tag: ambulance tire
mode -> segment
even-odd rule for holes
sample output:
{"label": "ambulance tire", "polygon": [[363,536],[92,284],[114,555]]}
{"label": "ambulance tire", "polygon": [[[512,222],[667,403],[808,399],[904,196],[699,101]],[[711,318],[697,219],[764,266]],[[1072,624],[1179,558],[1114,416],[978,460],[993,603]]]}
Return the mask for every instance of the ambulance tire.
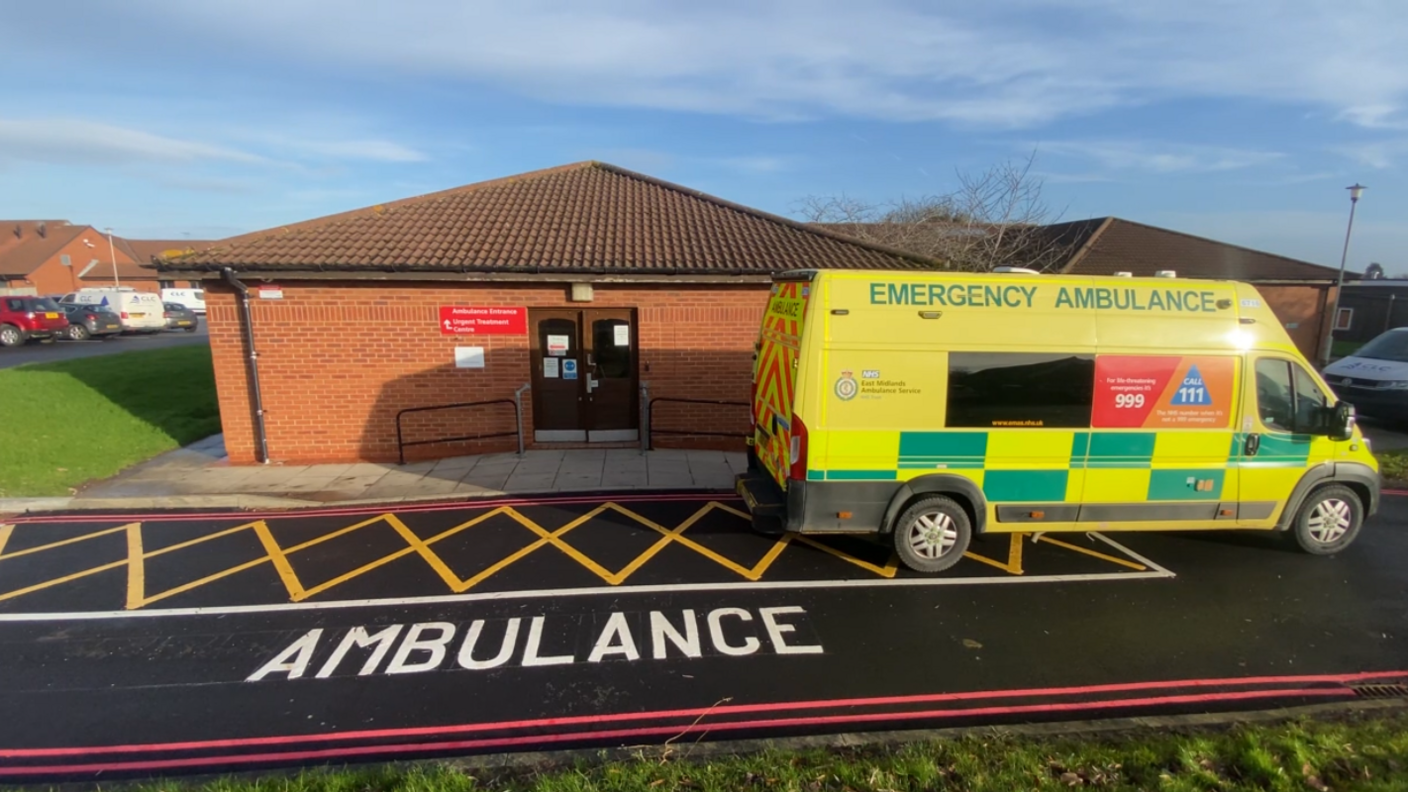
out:
{"label": "ambulance tire", "polygon": [[909,569],[923,573],[937,573],[952,567],[961,559],[971,540],[972,534],[971,521],[966,511],[954,499],[944,496],[928,496],[915,501],[899,517],[892,532],[894,548],[901,562]]}
{"label": "ambulance tire", "polygon": [[1353,542],[1360,531],[1363,521],[1363,507],[1357,494],[1345,485],[1330,485],[1316,490],[1309,495],[1301,505],[1294,521],[1291,532],[1299,548],[1306,553],[1317,555],[1332,555],[1343,550]]}

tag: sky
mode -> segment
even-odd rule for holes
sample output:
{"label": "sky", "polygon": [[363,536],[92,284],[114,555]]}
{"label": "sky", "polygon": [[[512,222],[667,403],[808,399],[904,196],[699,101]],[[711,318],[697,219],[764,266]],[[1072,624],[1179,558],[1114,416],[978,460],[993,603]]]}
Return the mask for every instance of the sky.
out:
{"label": "sky", "polygon": [[959,175],[1030,157],[1052,221],[1112,215],[1338,267],[1350,208],[1346,185],[1368,185],[1355,213],[1349,268],[1380,262],[1391,273],[1408,273],[1408,8],[1403,0],[1032,0],[948,1],[716,0],[712,2],[371,0],[8,0],[0,30],[0,218],[69,219],[135,238],[213,239],[493,178],[588,159],[601,160],[792,218],[809,196],[842,196],[877,204],[955,190]]}

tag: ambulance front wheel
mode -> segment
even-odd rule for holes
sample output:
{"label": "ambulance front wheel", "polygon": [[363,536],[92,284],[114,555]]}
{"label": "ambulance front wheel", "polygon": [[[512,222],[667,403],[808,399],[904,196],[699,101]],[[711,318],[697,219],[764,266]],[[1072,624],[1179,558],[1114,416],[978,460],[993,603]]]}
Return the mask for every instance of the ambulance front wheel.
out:
{"label": "ambulance front wheel", "polygon": [[1305,552],[1317,555],[1332,555],[1348,547],[1357,537],[1363,523],[1363,507],[1356,493],[1348,487],[1341,485],[1330,485],[1314,491],[1301,506],[1292,528],[1297,545]]}
{"label": "ambulance front wheel", "polygon": [[936,573],[950,568],[961,559],[969,544],[972,533],[971,522],[966,511],[953,499],[943,496],[928,496],[915,502],[901,514],[892,533],[895,550],[901,561],[907,568],[924,573]]}

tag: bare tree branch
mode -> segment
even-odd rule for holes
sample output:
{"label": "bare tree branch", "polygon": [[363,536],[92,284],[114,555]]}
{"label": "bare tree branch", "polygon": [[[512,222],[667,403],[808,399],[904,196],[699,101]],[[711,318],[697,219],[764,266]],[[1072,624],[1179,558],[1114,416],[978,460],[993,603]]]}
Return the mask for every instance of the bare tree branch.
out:
{"label": "bare tree branch", "polygon": [[873,204],[847,196],[810,196],[797,202],[795,212],[808,222],[860,240],[884,245],[941,261],[949,269],[964,271],[988,271],[1001,266],[1025,267],[1045,272],[1063,266],[1072,251],[1042,228],[1055,221],[1042,198],[1042,181],[1032,174],[1035,152],[1024,160],[1003,162],[979,173],[957,172],[958,188],[948,194]]}

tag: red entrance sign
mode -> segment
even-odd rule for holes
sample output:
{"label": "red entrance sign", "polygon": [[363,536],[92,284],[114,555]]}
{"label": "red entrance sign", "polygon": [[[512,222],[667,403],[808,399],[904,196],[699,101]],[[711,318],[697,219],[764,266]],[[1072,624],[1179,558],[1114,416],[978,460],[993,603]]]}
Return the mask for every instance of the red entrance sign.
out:
{"label": "red entrance sign", "polygon": [[527,333],[527,319],[526,308],[516,307],[439,306],[439,323],[441,333],[445,335],[523,335]]}

